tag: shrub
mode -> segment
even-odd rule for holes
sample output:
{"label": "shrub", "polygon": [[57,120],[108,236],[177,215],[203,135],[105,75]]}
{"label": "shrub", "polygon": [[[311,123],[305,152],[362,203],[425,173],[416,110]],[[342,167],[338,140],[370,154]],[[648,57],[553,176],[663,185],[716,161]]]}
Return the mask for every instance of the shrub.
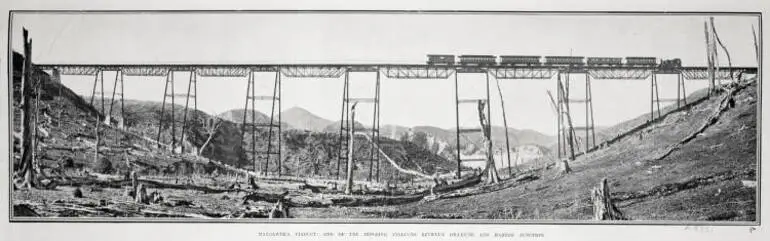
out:
{"label": "shrub", "polygon": [[64,160],[63,158],[62,167],[67,168],[71,168],[75,167],[75,164],[73,159],[69,157],[66,157]]}
{"label": "shrub", "polygon": [[105,174],[110,174],[114,172],[115,171],[112,164],[109,160],[105,158],[101,158],[93,165],[92,170],[95,172]]}

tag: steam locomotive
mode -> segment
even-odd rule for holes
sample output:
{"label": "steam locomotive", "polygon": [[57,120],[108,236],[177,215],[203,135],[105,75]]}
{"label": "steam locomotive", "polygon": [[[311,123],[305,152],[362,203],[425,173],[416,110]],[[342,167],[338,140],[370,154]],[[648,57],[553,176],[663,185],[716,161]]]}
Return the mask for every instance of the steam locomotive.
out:
{"label": "steam locomotive", "polygon": [[519,56],[509,55],[498,56],[490,55],[462,55],[458,56],[442,54],[443,55],[428,55],[427,65],[446,66],[452,66],[456,65],[463,66],[615,66],[638,67],[657,67],[663,69],[676,69],[681,67],[681,60],[678,58],[658,61],[656,57],[641,57],[631,56],[623,58],[619,57],[594,57],[572,56],[539,56],[523,55]]}

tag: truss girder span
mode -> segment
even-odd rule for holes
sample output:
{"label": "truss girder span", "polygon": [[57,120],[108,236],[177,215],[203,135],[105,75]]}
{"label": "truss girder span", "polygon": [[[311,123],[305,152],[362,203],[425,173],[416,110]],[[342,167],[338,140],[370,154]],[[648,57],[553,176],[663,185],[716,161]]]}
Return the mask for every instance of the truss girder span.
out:
{"label": "truss girder span", "polygon": [[450,77],[456,71],[450,68],[434,67],[386,67],[383,71],[386,77],[393,79],[446,79]]}
{"label": "truss girder span", "polygon": [[[684,78],[688,80],[705,80],[710,79],[708,70],[682,70],[681,72]],[[731,79],[731,77],[738,78],[742,71],[737,71],[733,70],[731,75],[731,71],[728,69],[721,69],[715,72],[715,79],[725,80],[726,79]]]}
{"label": "truss girder span", "polygon": [[96,67],[72,67],[66,66],[64,67],[58,67],[53,69],[58,70],[58,71],[60,75],[96,75],[99,71],[100,69]]}
{"label": "truss girder span", "polygon": [[588,74],[589,74],[591,78],[596,79],[646,79],[652,74],[652,70],[627,69],[597,69],[593,70],[588,70]]}
{"label": "truss girder span", "polygon": [[494,76],[498,79],[549,79],[556,74],[559,70],[548,68],[500,68],[488,71]]}
{"label": "truss girder span", "polygon": [[170,68],[156,67],[125,67],[121,69],[126,76],[166,76],[170,72]]}
{"label": "truss girder span", "polygon": [[347,68],[343,67],[305,67],[287,66],[280,68],[280,72],[286,77],[301,78],[338,78],[347,72]]}
{"label": "truss girder span", "polygon": [[201,67],[195,69],[195,73],[200,76],[205,77],[247,77],[251,71],[249,68],[241,67]]}

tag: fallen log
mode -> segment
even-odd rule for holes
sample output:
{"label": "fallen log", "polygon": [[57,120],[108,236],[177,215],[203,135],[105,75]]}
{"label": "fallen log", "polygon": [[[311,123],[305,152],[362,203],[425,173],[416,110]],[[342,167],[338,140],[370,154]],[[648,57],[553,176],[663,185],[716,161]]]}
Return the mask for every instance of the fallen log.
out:
{"label": "fallen log", "polygon": [[733,98],[736,93],[740,90],[748,86],[748,84],[744,85],[740,85],[736,84],[736,86],[729,88],[723,99],[720,102],[720,106],[705,120],[708,120],[704,123],[695,131],[678,142],[672,145],[662,154],[655,158],[651,159],[651,161],[659,161],[664,159],[670,155],[677,150],[681,149],[682,146],[688,143],[694,139],[708,128],[717,123],[722,114],[734,106],[734,102]]}
{"label": "fallen log", "polygon": [[248,204],[249,201],[257,202],[261,201],[273,203],[285,200],[287,195],[290,193],[287,190],[286,192],[278,194],[273,193],[261,192],[253,192],[243,197],[243,203],[241,204]]}
{"label": "fallen log", "polygon": [[[220,168],[240,174],[252,177],[256,180],[264,181],[287,182],[297,183],[298,184],[313,183],[317,185],[328,183],[335,183],[340,186],[344,186],[344,180],[328,179],[315,179],[285,176],[280,177],[276,176],[267,176],[263,175],[250,171],[234,167],[215,160],[207,159],[211,164]],[[366,185],[371,188],[384,189],[384,185],[381,183],[366,181],[361,181],[357,180],[356,183],[362,184]]]}
{"label": "fallen log", "polygon": [[[59,185],[70,186],[95,185],[96,186],[111,188],[122,188],[126,186],[130,186],[134,187],[132,180],[126,180],[118,176],[102,174],[91,174],[90,177],[79,177],[69,178],[66,180],[59,181]],[[188,184],[176,184],[166,183],[158,181],[138,178],[136,184],[143,184],[147,188],[190,190],[200,191],[206,193],[242,192],[247,192],[247,190],[238,188],[228,189],[211,188],[211,187]]]}
{"label": "fallen log", "polygon": [[144,209],[139,211],[146,217],[180,217],[191,218],[210,219],[213,217],[205,215],[201,214],[189,213],[174,212],[168,211],[148,210]]}
{"label": "fallen log", "polygon": [[[457,190],[453,192],[449,192],[441,194],[426,196],[422,201],[432,201],[442,199],[454,198],[474,195],[497,191],[515,186],[521,183],[532,181],[538,178],[532,174],[528,174],[526,175],[522,175],[515,179],[511,180],[504,181],[500,183],[494,184],[489,184],[471,188]],[[477,183],[481,181],[481,176],[477,176],[475,182]],[[466,186],[472,186],[476,184],[467,183]]]}
{"label": "fallen log", "polygon": [[355,135],[358,135],[363,136],[372,144],[373,144],[380,154],[399,172],[424,178],[433,180],[437,178],[434,176],[428,175],[417,171],[403,168],[399,165],[393,160],[380,148],[378,144],[372,141],[371,137],[365,134],[361,133],[355,133]]}

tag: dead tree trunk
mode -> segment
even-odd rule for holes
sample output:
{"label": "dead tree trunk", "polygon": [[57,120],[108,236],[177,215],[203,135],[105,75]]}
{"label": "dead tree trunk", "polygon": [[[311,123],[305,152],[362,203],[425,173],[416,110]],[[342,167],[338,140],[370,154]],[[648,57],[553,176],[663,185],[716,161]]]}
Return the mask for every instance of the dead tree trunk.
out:
{"label": "dead tree trunk", "polygon": [[484,172],[487,176],[486,183],[499,183],[500,179],[497,171],[494,159],[494,154],[492,150],[491,133],[491,127],[489,124],[489,120],[486,118],[484,109],[485,109],[486,102],[482,100],[478,101],[478,107],[479,119],[483,134],[484,138],[484,146],[487,151],[487,163]]}
{"label": "dead tree trunk", "polygon": [[198,156],[202,156],[203,153],[205,149],[211,141],[216,133],[222,122],[222,120],[215,116],[212,117],[205,121],[204,126],[205,133],[206,133],[208,137],[207,138],[203,145],[202,144],[199,150],[198,155]]}
{"label": "dead tree trunk", "polygon": [[354,145],[355,121],[355,107],[357,103],[356,101],[351,107],[350,112],[349,126],[348,131],[349,139],[348,143],[347,160],[347,178],[345,191],[344,193],[348,195],[352,194],[353,182],[353,167],[354,163],[353,158]]}
{"label": "dead tree trunk", "polygon": [[607,179],[603,178],[601,182],[599,187],[594,188],[592,192],[592,196],[594,215],[594,220],[625,220],[627,219],[617,208],[612,202],[611,195],[609,188]]}
{"label": "dead tree trunk", "polygon": [[570,150],[570,160],[575,160],[575,146],[581,146],[576,137],[569,107],[569,99],[563,86],[561,80],[558,81],[558,86],[560,94],[560,98],[565,101],[561,103],[564,107],[564,113],[559,113],[566,116],[567,120],[568,128],[568,142]]}
{"label": "dead tree trunk", "polygon": [[147,197],[147,193],[146,189],[143,184],[139,184],[136,188],[134,194],[135,192],[135,203],[141,204],[145,204],[148,203],[149,199]]}
{"label": "dead tree trunk", "polygon": [[506,153],[508,172],[508,178],[512,178],[513,174],[511,166],[511,151],[509,139],[509,135],[506,115],[503,94],[500,85],[500,83],[499,78],[495,77],[497,90],[500,98],[501,110],[503,117],[503,122],[505,130],[506,149]]}
{"label": "dead tree trunk", "polygon": [[36,186],[33,163],[33,152],[35,151],[33,146],[32,133],[35,127],[32,116],[34,115],[32,107],[32,92],[34,84],[31,77],[33,72],[31,61],[31,45],[32,41],[28,39],[28,32],[25,28],[23,31],[24,43],[24,62],[22,92],[22,101],[21,105],[23,113],[22,144],[22,150],[21,167],[16,176],[22,180],[20,187],[33,188]]}

